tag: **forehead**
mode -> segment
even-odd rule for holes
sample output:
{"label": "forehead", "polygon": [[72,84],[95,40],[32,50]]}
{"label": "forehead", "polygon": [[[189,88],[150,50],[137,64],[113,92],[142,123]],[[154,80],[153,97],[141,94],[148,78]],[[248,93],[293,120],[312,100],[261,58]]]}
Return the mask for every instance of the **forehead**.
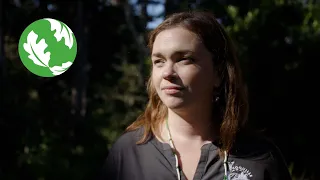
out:
{"label": "forehead", "polygon": [[178,51],[191,51],[195,52],[200,50],[203,46],[201,41],[199,37],[196,34],[181,27],[178,27],[166,30],[165,30],[159,33],[155,39],[153,46],[152,53],[155,54],[162,53],[169,54]]}

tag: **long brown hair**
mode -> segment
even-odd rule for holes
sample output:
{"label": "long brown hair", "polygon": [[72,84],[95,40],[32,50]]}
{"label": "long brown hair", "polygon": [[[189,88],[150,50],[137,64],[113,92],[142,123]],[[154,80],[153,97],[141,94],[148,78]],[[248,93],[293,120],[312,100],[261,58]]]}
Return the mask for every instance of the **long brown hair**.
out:
{"label": "long brown hair", "polygon": [[[217,73],[221,81],[220,87],[216,89],[216,93],[219,98],[214,107],[213,112],[215,117],[219,117],[221,150],[231,150],[237,134],[242,127],[244,127],[247,118],[248,110],[248,105],[246,93],[242,80],[239,63],[232,43],[229,37],[212,13],[201,11],[193,11],[189,12],[183,12],[172,14],[167,18],[156,28],[150,32],[148,46],[151,52],[157,35],[164,30],[176,27],[182,27],[194,33],[199,36],[207,49],[212,53],[214,57],[213,59],[214,69]],[[159,137],[159,126],[167,115],[167,109],[160,99],[152,83],[151,78],[149,78],[147,86],[149,101],[144,111],[137,119],[137,120],[127,127],[126,131],[133,131],[143,126],[144,132],[142,138],[136,143],[140,144],[146,142],[150,136],[155,135]]]}

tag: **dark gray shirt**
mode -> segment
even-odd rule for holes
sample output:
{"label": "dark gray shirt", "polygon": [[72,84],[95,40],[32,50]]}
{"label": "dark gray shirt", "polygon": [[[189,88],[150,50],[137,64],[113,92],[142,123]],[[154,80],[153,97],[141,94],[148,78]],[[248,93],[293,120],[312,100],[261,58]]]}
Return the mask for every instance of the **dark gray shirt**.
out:
{"label": "dark gray shirt", "polygon": [[[117,139],[110,151],[105,164],[100,180],[177,180],[177,175],[175,167],[175,159],[169,144],[160,142],[154,137],[150,138],[148,142],[137,146],[136,142],[141,138],[142,129],[125,133]],[[291,180],[288,170],[279,150],[271,143],[265,139],[252,137],[250,138],[244,138],[236,143],[234,150],[230,154],[228,159],[229,169],[229,180]],[[201,149],[201,156],[194,176],[194,180],[222,180],[224,174],[223,159],[219,158],[218,151],[218,145],[214,143],[204,145]],[[185,176],[181,173],[181,179],[186,180]]]}

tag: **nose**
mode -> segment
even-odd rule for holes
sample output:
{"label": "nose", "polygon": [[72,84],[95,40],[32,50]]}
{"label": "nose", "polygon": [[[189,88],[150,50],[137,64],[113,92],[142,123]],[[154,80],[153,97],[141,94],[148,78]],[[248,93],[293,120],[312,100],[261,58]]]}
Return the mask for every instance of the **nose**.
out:
{"label": "nose", "polygon": [[178,76],[177,75],[177,74],[175,70],[174,71],[174,67],[173,64],[169,63],[168,63],[166,67],[164,69],[162,74],[163,78],[167,80],[172,79]]}

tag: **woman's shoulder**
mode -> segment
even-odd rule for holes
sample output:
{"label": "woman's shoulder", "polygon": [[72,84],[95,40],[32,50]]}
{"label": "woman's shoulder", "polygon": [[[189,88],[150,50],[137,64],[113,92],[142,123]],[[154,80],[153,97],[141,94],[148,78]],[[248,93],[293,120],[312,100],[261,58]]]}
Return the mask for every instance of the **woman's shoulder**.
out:
{"label": "woman's shoulder", "polygon": [[[230,153],[234,155],[234,156],[245,157],[260,160],[258,158],[262,156],[266,158],[263,160],[274,160],[277,158],[283,158],[281,150],[280,150],[276,144],[271,138],[267,136],[262,133],[252,131],[248,131],[250,132],[240,133],[234,144],[234,146]],[[269,156],[266,155],[269,154]]]}
{"label": "woman's shoulder", "polygon": [[130,149],[138,145],[137,144],[137,143],[141,138],[143,134],[143,128],[141,127],[131,131],[126,131],[121,134],[114,142],[112,146],[111,151],[118,151],[116,152],[122,151],[128,149]]}
{"label": "woman's shoulder", "polygon": [[265,173],[272,179],[282,179],[284,180],[291,179],[285,159],[281,151],[273,140],[267,136],[260,133],[255,133],[249,132],[251,133],[245,133],[239,136],[235,142],[234,147],[230,153],[233,158],[238,159],[238,161],[245,163],[250,166],[253,171],[257,170],[259,168],[263,167]]}
{"label": "woman's shoulder", "polygon": [[99,179],[118,179],[121,171],[125,171],[121,168],[123,168],[121,164],[125,161],[127,165],[126,167],[128,168],[135,165],[134,161],[135,153],[137,150],[137,143],[140,139],[143,132],[142,128],[138,128],[138,129],[130,131],[127,131],[121,134],[114,142],[108,153],[107,157],[105,161],[102,169],[99,175]]}

